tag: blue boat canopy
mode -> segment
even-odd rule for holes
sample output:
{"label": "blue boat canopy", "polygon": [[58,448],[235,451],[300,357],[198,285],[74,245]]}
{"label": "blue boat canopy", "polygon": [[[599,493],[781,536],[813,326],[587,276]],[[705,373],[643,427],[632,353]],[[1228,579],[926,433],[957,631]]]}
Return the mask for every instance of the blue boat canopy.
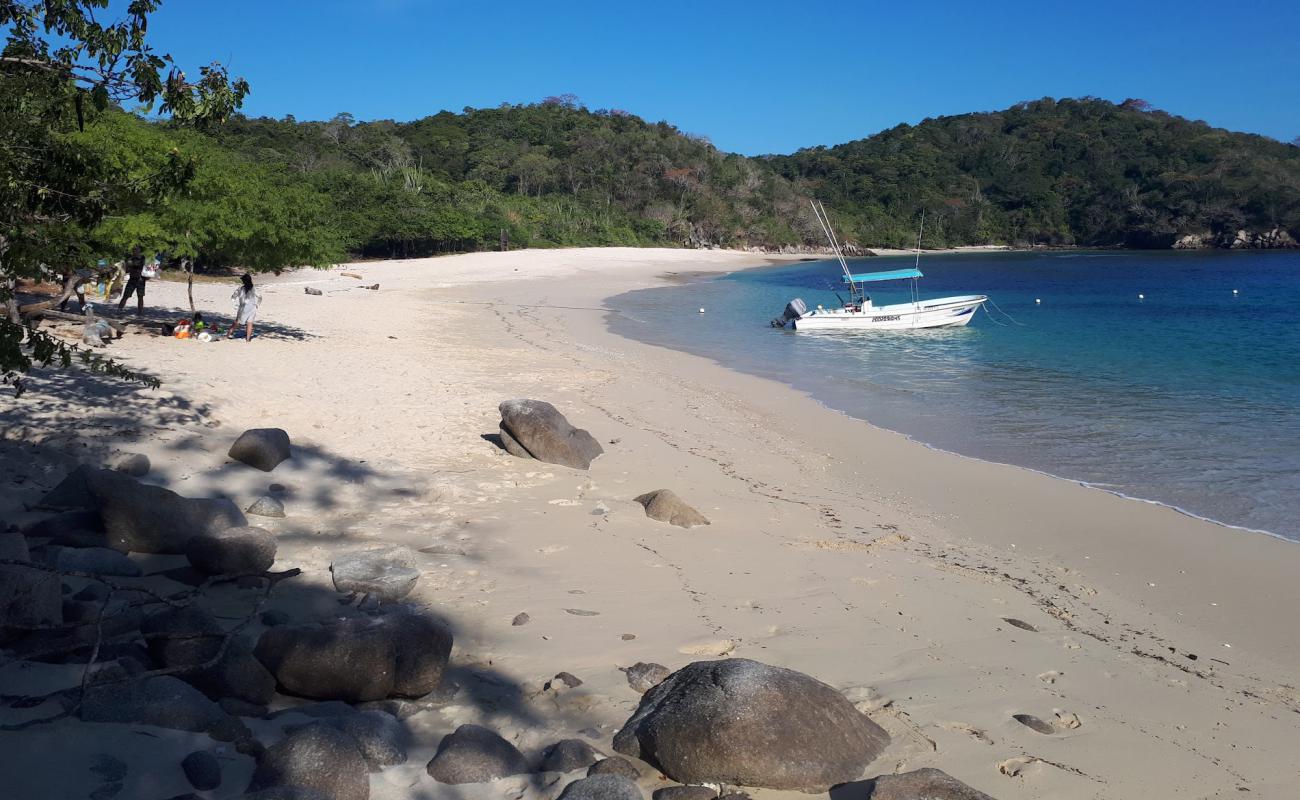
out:
{"label": "blue boat canopy", "polygon": [[923,277],[922,271],[914,268],[896,270],[871,273],[855,274],[841,278],[846,283],[852,282],[856,283],[893,280],[918,278]]}

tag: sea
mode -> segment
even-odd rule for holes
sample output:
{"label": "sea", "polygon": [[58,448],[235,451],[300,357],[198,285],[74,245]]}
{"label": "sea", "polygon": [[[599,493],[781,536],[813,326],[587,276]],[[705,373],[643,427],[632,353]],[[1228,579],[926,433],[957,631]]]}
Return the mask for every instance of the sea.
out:
{"label": "sea", "polygon": [[[1296,252],[1049,251],[922,255],[921,297],[986,293],[992,301],[967,327],[903,332],[798,332],[769,326],[793,297],[833,307],[844,294],[837,261],[815,260],[706,277],[611,298],[609,325],[619,335],[707,357],[723,366],[786,383],[834,409],[940,449],[984,460],[1022,466],[1136,499],[1156,502],[1228,526],[1300,541],[1300,253]],[[876,305],[910,301],[910,286],[904,281],[868,285]],[[913,257],[879,257],[850,261],[854,273],[911,267]]]}

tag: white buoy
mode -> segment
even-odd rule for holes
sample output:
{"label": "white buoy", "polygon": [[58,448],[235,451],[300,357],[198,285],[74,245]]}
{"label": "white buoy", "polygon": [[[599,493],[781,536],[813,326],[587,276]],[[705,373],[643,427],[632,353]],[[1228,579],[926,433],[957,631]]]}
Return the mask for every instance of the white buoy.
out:
{"label": "white buoy", "polygon": [[698,312],[702,314],[705,313],[705,308],[701,307]]}
{"label": "white buoy", "polygon": [[1037,304],[1041,304],[1042,301],[1041,298],[1036,298],[1035,303]]}
{"label": "white buoy", "polygon": [[1233,289],[1232,292],[1234,295],[1238,295],[1238,291],[1237,289]]}
{"label": "white buoy", "polygon": [[1145,295],[1140,293],[1138,296],[1140,301],[1145,299]]}

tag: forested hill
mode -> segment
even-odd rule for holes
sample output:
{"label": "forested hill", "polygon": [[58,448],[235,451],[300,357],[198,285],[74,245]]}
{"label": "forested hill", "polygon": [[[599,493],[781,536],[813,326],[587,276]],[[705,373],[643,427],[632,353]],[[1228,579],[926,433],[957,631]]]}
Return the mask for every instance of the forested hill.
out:
{"label": "forested hill", "polygon": [[357,122],[343,114],[326,123],[235,117],[213,135],[221,147],[322,198],[332,236],[351,254],[385,257],[496,247],[504,230],[512,246],[606,245],[749,246],[821,246],[822,234],[806,209],[809,196],[824,199],[846,241],[865,246],[911,246],[922,210],[926,211],[926,247],[987,243],[1159,247],[1181,244],[1274,246],[1300,236],[1300,148],[1253,135],[1233,133],[1150,109],[1142,101],[1040,100],[1002,111],[946,117],[898,127],[856,142],[755,159],[720,152],[705,139],[616,110],[587,110],[569,96],[534,104],[445,112],[409,123]]}
{"label": "forested hill", "polygon": [[1300,237],[1300,148],[1255,135],[1230,132],[1154,110],[1138,99],[1117,105],[1099,99],[1055,100],[1048,98],[992,113],[977,113],[927,120],[915,126],[902,125],[862,140],[762,160],[852,221],[845,223],[864,244],[904,246],[914,240],[920,211],[926,211],[927,246],[990,243],[1157,247],[1184,246],[1275,246]]}

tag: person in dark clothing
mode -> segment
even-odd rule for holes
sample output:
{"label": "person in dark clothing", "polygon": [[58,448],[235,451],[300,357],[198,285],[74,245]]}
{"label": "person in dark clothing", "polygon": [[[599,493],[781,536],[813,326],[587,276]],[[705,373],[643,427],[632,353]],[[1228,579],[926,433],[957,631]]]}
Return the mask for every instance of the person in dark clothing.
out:
{"label": "person in dark clothing", "polygon": [[143,274],[146,261],[140,246],[135,246],[131,255],[125,259],[125,268],[128,278],[118,306],[119,311],[123,310],[128,300],[133,293],[137,295],[137,313],[143,316],[146,279]]}

